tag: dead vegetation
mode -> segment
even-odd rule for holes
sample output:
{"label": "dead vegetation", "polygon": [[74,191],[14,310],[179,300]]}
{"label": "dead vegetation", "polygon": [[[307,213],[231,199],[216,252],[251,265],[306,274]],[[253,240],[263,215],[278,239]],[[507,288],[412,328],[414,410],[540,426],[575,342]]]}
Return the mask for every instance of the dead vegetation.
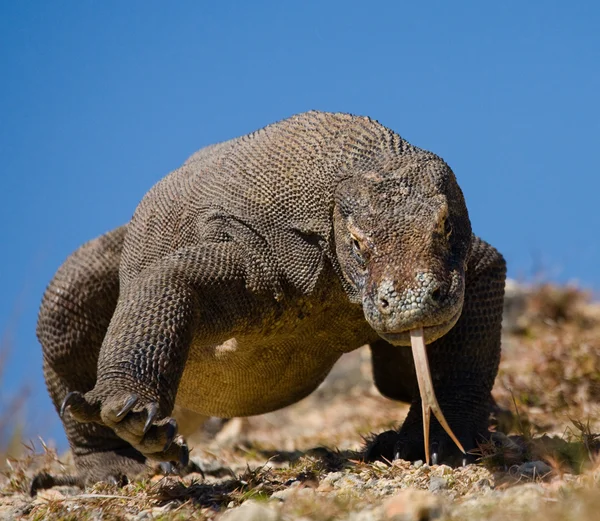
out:
{"label": "dead vegetation", "polygon": [[316,393],[294,406],[267,415],[230,421],[214,440],[197,438],[192,456],[204,472],[180,477],[159,475],[121,487],[101,483],[84,491],[74,487],[56,487],[29,498],[28,487],[35,472],[62,473],[72,465],[67,454],[59,459],[53,449],[28,447],[26,456],[11,461],[0,480],[0,519],[145,519],[310,520],[350,519],[354,520],[505,519],[596,520],[600,505],[600,305],[591,302],[589,295],[574,288],[547,285],[511,293],[508,305],[520,311],[508,314],[500,371],[495,388],[494,432],[490,441],[479,446],[480,463],[457,469],[406,462],[364,464],[359,458],[364,436],[399,425],[408,408],[380,397],[371,384],[368,352],[361,350],[346,356]]}
{"label": "dead vegetation", "polygon": [[[5,465],[4,461],[7,456],[11,456],[16,457],[22,453],[21,439],[22,435],[21,415],[24,405],[27,400],[29,393],[28,389],[23,386],[19,391],[12,396],[6,396],[6,392],[0,392],[0,470],[4,469]],[[0,339],[0,390],[4,388],[3,381],[4,372],[6,368],[11,344],[8,329]]]}

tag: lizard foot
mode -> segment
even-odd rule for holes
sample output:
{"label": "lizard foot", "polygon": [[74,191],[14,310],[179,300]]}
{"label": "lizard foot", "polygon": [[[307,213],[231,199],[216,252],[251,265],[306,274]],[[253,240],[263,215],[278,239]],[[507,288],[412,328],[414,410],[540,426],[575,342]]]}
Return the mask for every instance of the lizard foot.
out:
{"label": "lizard foot", "polygon": [[73,417],[80,422],[95,422],[109,427],[122,439],[126,441],[139,452],[148,458],[160,461],[175,461],[186,467],[189,461],[189,449],[183,437],[177,434],[177,424],[175,419],[170,417],[161,417],[158,403],[153,401],[144,403],[136,393],[119,393],[100,399],[94,398],[93,391],[84,395],[77,392],[72,392],[67,395],[61,407],[61,416],[65,413],[68,408]]}
{"label": "lizard foot", "polygon": [[133,448],[125,447],[111,450],[104,450],[75,456],[76,474],[58,475],[42,472],[34,476],[30,486],[30,493],[33,497],[38,491],[58,486],[76,486],[81,488],[100,481],[121,487],[127,484],[134,479],[152,475],[152,469],[145,464],[146,458]]}
{"label": "lizard foot", "polygon": [[83,478],[78,475],[71,475],[57,476],[44,472],[42,472],[35,475],[31,483],[29,491],[31,496],[35,496],[39,490],[43,490],[51,488],[55,486],[76,486],[83,488],[85,484]]}
{"label": "lizard foot", "polygon": [[[401,459],[414,462],[418,460],[425,461],[425,454],[422,435],[413,437],[402,431],[389,430],[382,433],[367,442],[363,454],[366,461],[382,460],[391,462],[397,459]],[[430,439],[430,464],[446,464],[454,467],[463,466],[476,460],[472,454],[463,454],[445,432],[438,435],[432,435]],[[471,437],[473,443],[464,445],[467,451],[477,446],[475,442],[475,437]],[[470,437],[464,437],[459,434],[461,441]]]}

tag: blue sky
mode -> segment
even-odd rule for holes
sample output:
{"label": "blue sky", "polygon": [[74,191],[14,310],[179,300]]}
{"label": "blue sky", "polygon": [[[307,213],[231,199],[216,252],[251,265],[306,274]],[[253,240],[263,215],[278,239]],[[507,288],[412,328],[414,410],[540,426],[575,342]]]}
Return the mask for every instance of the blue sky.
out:
{"label": "blue sky", "polygon": [[41,370],[41,353],[35,337],[36,312],[45,286],[65,257],[82,243],[128,220],[146,190],[200,147],[251,131],[309,108],[372,116],[414,144],[438,153],[452,166],[464,191],[475,232],[496,245],[508,259],[510,276],[528,280],[538,277],[561,282],[574,281],[597,292],[600,288],[599,201],[600,87],[600,3],[589,1],[474,2],[331,1],[279,2],[168,2],[131,0],[127,2],[85,0],[53,2],[0,2],[0,244],[3,254],[0,258],[0,331],[11,346],[9,362],[0,386],[0,399],[5,401],[25,383],[33,393],[25,416],[28,435],[42,434],[65,446],[60,424],[46,395]]}

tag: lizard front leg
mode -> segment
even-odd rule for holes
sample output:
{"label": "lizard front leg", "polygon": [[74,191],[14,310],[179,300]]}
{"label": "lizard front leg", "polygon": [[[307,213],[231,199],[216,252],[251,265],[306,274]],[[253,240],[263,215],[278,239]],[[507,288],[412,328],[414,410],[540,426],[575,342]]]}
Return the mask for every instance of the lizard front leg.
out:
{"label": "lizard front leg", "polygon": [[71,393],[65,400],[63,411],[68,407],[74,418],[81,422],[95,422],[109,427],[120,437],[145,456],[157,460],[187,462],[188,450],[184,440],[176,435],[178,426],[171,416],[179,384],[193,337],[199,342],[216,343],[225,339],[241,321],[248,320],[252,310],[260,309],[256,288],[252,288],[252,271],[239,246],[232,243],[220,243],[208,246],[182,249],[164,258],[139,274],[122,288],[117,306],[100,351],[97,380],[94,388],[85,394]]}
{"label": "lizard front leg", "polygon": [[[453,431],[467,451],[476,448],[478,442],[483,440],[487,433],[491,389],[498,370],[505,273],[506,269],[503,258],[495,249],[474,236],[471,256],[467,266],[465,297],[462,314],[457,323],[446,335],[427,346],[428,355],[435,391],[443,413]],[[425,457],[421,402],[410,349],[395,347],[381,340],[371,345],[375,382],[381,393],[393,399],[411,402],[411,409],[401,429],[380,434],[367,446],[366,459],[391,459],[400,458],[414,461]],[[430,434],[430,451],[434,462],[460,463],[464,457],[437,421],[433,419]]]}

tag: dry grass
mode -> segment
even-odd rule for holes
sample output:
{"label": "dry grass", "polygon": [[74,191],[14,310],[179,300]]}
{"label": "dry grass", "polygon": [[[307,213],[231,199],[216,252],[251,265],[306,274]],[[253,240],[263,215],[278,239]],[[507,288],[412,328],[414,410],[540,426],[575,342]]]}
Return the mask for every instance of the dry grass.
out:
{"label": "dry grass", "polygon": [[[0,471],[5,467],[4,459],[9,456],[16,457],[23,453],[21,442],[22,434],[21,414],[25,403],[29,395],[28,389],[24,385],[19,392],[8,400],[4,392],[0,392]],[[0,339],[0,390],[4,388],[3,381],[4,372],[6,367],[11,345],[10,335],[8,329]]]}
{"label": "dry grass", "polygon": [[362,463],[359,456],[363,436],[399,425],[408,408],[380,397],[370,384],[368,353],[360,350],[345,357],[322,388],[304,401],[278,412],[242,420],[232,420],[213,441],[196,440],[193,456],[207,475],[192,474],[183,478],[158,476],[120,488],[102,483],[83,491],[73,487],[57,487],[30,498],[27,492],[33,474],[40,471],[59,473],[71,467],[67,456],[62,463],[51,449],[29,450],[26,455],[12,462],[0,480],[0,515],[33,519],[216,519],[229,512],[227,519],[381,520],[404,519],[474,519],[505,520],[538,519],[583,521],[597,519],[600,504],[600,309],[585,293],[572,288],[542,286],[527,292],[518,325],[505,335],[503,358],[493,395],[501,409],[495,412],[496,430],[490,443],[481,446],[481,463],[457,469],[398,461],[392,465]]}

